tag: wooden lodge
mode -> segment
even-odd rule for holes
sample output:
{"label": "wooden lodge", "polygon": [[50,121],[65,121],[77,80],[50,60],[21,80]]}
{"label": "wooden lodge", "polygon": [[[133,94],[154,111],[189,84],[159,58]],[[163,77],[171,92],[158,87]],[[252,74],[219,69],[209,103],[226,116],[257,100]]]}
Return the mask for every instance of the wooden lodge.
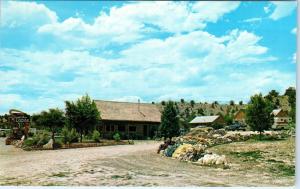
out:
{"label": "wooden lodge", "polygon": [[142,103],[120,102],[109,101],[95,100],[97,107],[100,112],[101,118],[101,123],[99,129],[101,133],[104,138],[111,138],[116,132],[120,133],[121,137],[125,139],[144,139],[148,137],[153,137],[158,129],[161,121],[161,113],[158,107],[154,104]]}
{"label": "wooden lodge", "polygon": [[283,129],[287,127],[289,122],[291,121],[291,119],[288,115],[288,112],[281,109],[276,109],[274,110],[273,110],[271,114],[274,116],[274,122],[272,126],[272,129]]}

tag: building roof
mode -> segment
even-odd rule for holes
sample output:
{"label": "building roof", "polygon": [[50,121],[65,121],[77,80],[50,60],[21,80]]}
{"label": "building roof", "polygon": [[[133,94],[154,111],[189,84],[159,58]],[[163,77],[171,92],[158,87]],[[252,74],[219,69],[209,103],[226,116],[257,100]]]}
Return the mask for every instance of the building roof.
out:
{"label": "building roof", "polygon": [[279,116],[280,117],[287,116],[287,112],[282,110],[283,109],[274,109],[271,114],[275,116],[275,117]]}
{"label": "building roof", "polygon": [[103,120],[124,121],[150,122],[161,122],[161,113],[158,108],[155,104],[143,103],[120,102],[111,101],[94,100],[100,113],[102,121]]}
{"label": "building roof", "polygon": [[279,112],[280,114],[281,109],[274,109],[271,114],[274,114],[272,115],[277,116],[278,114]]}
{"label": "building roof", "polygon": [[218,115],[214,115],[216,116],[199,116],[195,117],[192,121],[189,122],[194,124],[196,123],[196,124],[200,123],[198,124],[205,123],[211,123],[213,122],[221,116]]}

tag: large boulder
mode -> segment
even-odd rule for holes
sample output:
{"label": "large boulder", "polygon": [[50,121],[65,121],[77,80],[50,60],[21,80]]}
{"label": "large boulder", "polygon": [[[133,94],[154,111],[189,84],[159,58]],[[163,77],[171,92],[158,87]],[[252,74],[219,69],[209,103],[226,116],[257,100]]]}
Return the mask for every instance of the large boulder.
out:
{"label": "large boulder", "polygon": [[181,145],[176,149],[172,155],[173,158],[177,158],[177,159],[185,154],[186,152],[194,150],[193,149],[193,148],[192,144],[183,144]]}
{"label": "large boulder", "polygon": [[222,156],[215,154],[205,154],[204,157],[200,158],[198,161],[199,164],[202,165],[210,166],[213,165],[221,165],[228,166],[228,162],[225,156],[226,155],[220,155]]}
{"label": "large boulder", "polygon": [[53,139],[50,139],[48,143],[44,145],[43,144],[43,149],[53,149]]}

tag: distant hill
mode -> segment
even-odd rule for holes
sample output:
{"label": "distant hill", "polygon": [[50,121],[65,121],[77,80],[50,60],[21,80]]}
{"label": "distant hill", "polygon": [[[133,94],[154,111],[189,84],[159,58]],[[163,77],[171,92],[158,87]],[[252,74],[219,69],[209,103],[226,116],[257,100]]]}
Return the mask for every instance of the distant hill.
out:
{"label": "distant hill", "polygon": [[[229,105],[231,104],[202,103],[196,102],[193,106],[189,100],[189,102],[185,102],[175,101],[179,109],[180,115],[182,118],[187,113],[191,114],[194,113],[194,115],[198,116],[203,115],[211,115],[222,114],[224,117],[227,113],[232,115],[234,114],[241,109],[245,109],[248,105],[246,104],[241,105],[237,104]],[[284,110],[290,111],[291,107],[289,106],[288,97],[289,96],[282,95],[277,96],[279,97],[274,98],[274,103],[278,100],[279,104],[278,108],[280,108]],[[163,107],[162,102],[158,103],[156,103],[160,108],[161,110]]]}

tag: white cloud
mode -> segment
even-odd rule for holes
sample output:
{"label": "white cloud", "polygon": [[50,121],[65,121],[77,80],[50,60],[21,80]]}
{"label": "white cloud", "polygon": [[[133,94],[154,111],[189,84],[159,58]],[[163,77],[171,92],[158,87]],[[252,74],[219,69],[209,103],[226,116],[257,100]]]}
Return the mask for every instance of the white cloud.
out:
{"label": "white cloud", "polygon": [[[202,2],[191,3],[185,2],[140,2],[136,3],[132,3],[119,7],[114,7],[110,9],[109,13],[101,12],[99,16],[95,18],[94,22],[91,24],[86,23],[80,18],[69,18],[61,22],[52,23],[41,26],[38,30],[39,33],[50,33],[66,41],[77,41],[81,45],[92,47],[104,45],[107,43],[112,42],[123,43],[134,42],[145,37],[150,32],[168,32],[175,33],[188,32],[204,28],[207,22],[216,22],[225,14],[234,10],[239,6],[239,2],[216,2],[212,3]],[[78,35],[81,35],[79,42]]]}
{"label": "white cloud", "polygon": [[55,23],[59,20],[55,12],[48,9],[45,5],[34,2],[28,2],[8,1],[4,1],[6,2],[2,2],[1,15],[1,27],[8,27],[13,28],[23,26],[29,27],[31,26],[36,27],[40,25],[47,24]]}
{"label": "white cloud", "polygon": [[270,3],[269,5],[264,7],[265,14],[266,12],[268,14],[270,11]]}
{"label": "white cloud", "polygon": [[297,28],[296,27],[292,29],[291,32],[293,34],[297,34]]}
{"label": "white cloud", "polygon": [[297,2],[292,1],[288,2],[284,2],[283,1],[279,2],[272,2],[273,5],[275,5],[275,9],[274,10],[269,17],[270,18],[274,20],[278,20],[285,17],[290,15],[293,12],[297,5]]}
{"label": "white cloud", "polygon": [[254,17],[256,18],[251,18],[243,20],[243,22],[250,23],[257,22],[261,22],[262,20],[262,18],[258,17]]}
{"label": "white cloud", "polygon": [[292,62],[295,63],[297,62],[296,53],[294,53],[292,58]]}
{"label": "white cloud", "polygon": [[[266,54],[268,49],[258,44],[261,37],[246,31],[240,31],[236,29],[226,35],[218,37],[203,31],[196,31],[185,34],[175,35],[164,40],[160,39],[149,39],[132,46],[120,52],[119,58],[111,59],[103,58],[85,51],[74,51],[66,50],[62,52],[35,51],[6,49],[1,49],[2,66],[10,66],[16,70],[10,71],[2,71],[0,80],[3,85],[0,90],[1,94],[19,94],[18,98],[14,97],[16,102],[9,107],[20,107],[25,111],[31,111],[44,109],[53,106],[63,107],[63,101],[75,98],[86,93],[97,99],[116,100],[128,100],[135,101],[139,98],[152,101],[174,97],[184,96],[196,99],[213,98],[205,95],[214,94],[210,89],[212,85],[217,85],[222,81],[212,74],[221,69],[232,67],[232,64],[246,64],[271,61],[270,57]],[[34,102],[34,96],[39,96],[36,104],[32,106],[28,104]],[[227,78],[225,70],[219,77]],[[30,94],[27,98],[26,87],[29,93],[38,93],[35,95]],[[15,90],[21,90],[25,92],[20,93]],[[224,89],[225,93],[229,91]]]}

